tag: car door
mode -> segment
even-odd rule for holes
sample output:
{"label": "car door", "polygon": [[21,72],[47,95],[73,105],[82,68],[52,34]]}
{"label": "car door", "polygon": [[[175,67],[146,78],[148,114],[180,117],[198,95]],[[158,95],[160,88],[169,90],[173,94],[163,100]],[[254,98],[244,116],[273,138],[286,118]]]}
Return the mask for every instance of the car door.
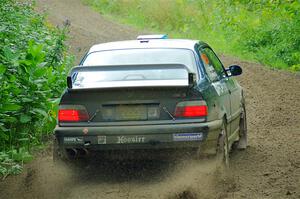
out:
{"label": "car door", "polygon": [[230,126],[230,132],[232,133],[238,130],[239,126],[239,119],[241,108],[240,100],[241,98],[241,91],[240,87],[237,83],[232,77],[228,77],[228,76],[223,65],[212,49],[206,47],[205,51],[207,54],[214,67],[217,71],[221,82],[225,84],[228,90],[230,101],[230,115],[227,116],[227,119]]}
{"label": "car door", "polygon": [[[215,59],[213,51],[208,47],[204,47],[199,49],[200,56],[206,73],[211,84],[214,88],[218,96],[218,103],[224,111],[228,117],[232,116],[231,115],[230,92],[228,88],[226,83],[227,79],[223,77],[226,76],[224,69],[222,64]],[[230,125],[228,125],[228,131],[230,134]]]}
{"label": "car door", "polygon": [[242,98],[241,92],[241,88],[237,82],[234,78],[235,77],[227,77],[226,83],[227,87],[228,88],[230,93],[231,109],[231,118],[229,118],[230,120],[232,132],[237,131],[239,128],[240,122],[241,106],[241,96]]}

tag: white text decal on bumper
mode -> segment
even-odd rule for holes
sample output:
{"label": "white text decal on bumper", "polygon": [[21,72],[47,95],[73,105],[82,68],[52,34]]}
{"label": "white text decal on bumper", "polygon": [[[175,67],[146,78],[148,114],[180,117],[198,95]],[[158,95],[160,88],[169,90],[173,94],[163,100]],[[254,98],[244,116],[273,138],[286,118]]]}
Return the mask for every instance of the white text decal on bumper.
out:
{"label": "white text decal on bumper", "polygon": [[203,134],[201,133],[179,133],[177,134],[173,134],[173,141],[199,141],[203,139]]}

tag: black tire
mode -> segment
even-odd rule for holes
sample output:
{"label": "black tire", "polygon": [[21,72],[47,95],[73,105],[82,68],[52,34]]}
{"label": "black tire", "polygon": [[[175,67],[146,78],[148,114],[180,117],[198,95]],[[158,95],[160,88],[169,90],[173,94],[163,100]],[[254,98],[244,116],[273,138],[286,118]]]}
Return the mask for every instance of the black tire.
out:
{"label": "black tire", "polygon": [[247,148],[248,141],[247,140],[247,119],[245,104],[243,104],[242,107],[242,112],[240,118],[240,129],[239,136],[240,136],[239,140],[237,144],[237,149],[239,149],[243,150]]}
{"label": "black tire", "polygon": [[227,126],[226,122],[224,121],[222,125],[220,134],[218,142],[217,151],[217,160],[221,162],[224,166],[228,167],[229,165],[229,145],[228,141]]}

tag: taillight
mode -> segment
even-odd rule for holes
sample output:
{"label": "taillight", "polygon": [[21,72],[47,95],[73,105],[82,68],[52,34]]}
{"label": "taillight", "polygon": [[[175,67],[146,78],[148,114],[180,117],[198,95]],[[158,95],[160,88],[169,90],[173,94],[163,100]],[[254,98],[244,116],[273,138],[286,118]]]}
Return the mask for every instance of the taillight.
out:
{"label": "taillight", "polygon": [[88,121],[89,117],[89,116],[86,110],[84,109],[73,109],[65,108],[61,109],[60,109],[58,113],[58,121],[61,122],[79,122]]}
{"label": "taillight", "polygon": [[197,102],[192,101],[190,102],[182,102],[177,104],[175,112],[175,117],[204,117],[208,115],[208,109],[206,103],[203,101],[195,101]]}

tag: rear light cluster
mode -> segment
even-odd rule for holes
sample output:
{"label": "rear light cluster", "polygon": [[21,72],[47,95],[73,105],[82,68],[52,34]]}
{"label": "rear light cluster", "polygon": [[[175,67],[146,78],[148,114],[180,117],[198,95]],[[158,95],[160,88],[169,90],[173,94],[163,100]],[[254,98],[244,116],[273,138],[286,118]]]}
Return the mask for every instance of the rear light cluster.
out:
{"label": "rear light cluster", "polygon": [[60,108],[59,112],[58,113],[58,121],[61,122],[82,122],[87,121],[89,120],[89,116],[86,110],[86,109],[81,106],[75,106],[71,107],[64,107]]}
{"label": "rear light cluster", "polygon": [[175,111],[175,117],[178,118],[185,118],[200,117],[204,117],[208,115],[208,108],[205,101],[189,101],[185,102],[181,102],[177,104]]}
{"label": "rear light cluster", "polygon": [[[206,117],[208,114],[208,108],[205,101],[186,101],[182,102],[179,102],[176,106],[174,117],[177,118],[187,118]],[[88,113],[85,107],[81,105],[63,105],[59,107],[58,117],[58,121],[61,122],[84,122],[89,121],[90,118]],[[148,107],[148,116],[149,117],[145,116],[146,118],[157,119],[159,118],[159,112],[158,107]],[[103,113],[105,113],[105,108],[104,110],[103,108]],[[123,119],[118,118],[121,120]]]}

